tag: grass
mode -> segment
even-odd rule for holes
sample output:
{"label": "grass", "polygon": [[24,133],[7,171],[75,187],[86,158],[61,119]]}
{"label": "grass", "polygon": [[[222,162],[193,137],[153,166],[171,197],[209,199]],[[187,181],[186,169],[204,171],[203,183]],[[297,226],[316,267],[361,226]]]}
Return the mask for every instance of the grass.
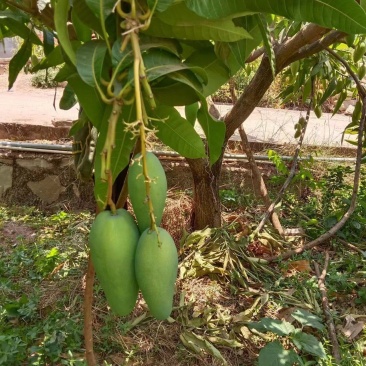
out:
{"label": "grass", "polygon": [[[268,227],[265,232],[254,239],[249,236],[260,216],[254,197],[244,197],[241,188],[221,190],[221,199],[226,208],[224,213],[225,225],[220,229],[208,229],[188,235],[186,231],[190,224],[191,198],[183,192],[171,191],[163,226],[170,228],[179,249],[180,260],[174,308],[171,318],[162,322],[150,317],[144,300],[140,297],[133,313],[127,317],[116,317],[109,309],[102,290],[97,281],[94,290],[93,321],[95,350],[99,365],[224,365],[235,366],[258,365],[258,355],[264,355],[270,344],[283,349],[282,361],[285,362],[286,350],[295,349],[301,364],[335,365],[326,329],[320,330],[299,323],[290,316],[294,310],[303,309],[320,319],[320,323],[325,325],[320,296],[312,266],[314,260],[322,265],[324,250],[328,250],[332,258],[326,281],[329,299],[343,358],[341,366],[364,365],[366,334],[362,329],[352,340],[344,334],[346,319],[350,320],[348,331],[357,329],[357,322],[364,321],[366,306],[364,255],[350,251],[335,239],[312,251],[276,265],[264,265],[251,261],[252,257],[263,257],[300,243],[303,237],[288,238],[286,242]],[[0,365],[85,365],[83,342],[83,300],[84,278],[87,261],[87,236],[93,217],[87,212],[76,213],[64,212],[48,215],[29,207],[0,207],[0,230],[2,239],[0,246]],[[310,236],[319,234],[326,222],[327,212],[330,216],[340,208],[349,191],[347,177],[351,172],[330,170],[323,183],[311,190],[306,202],[300,205],[292,192],[286,198],[288,205],[282,209],[282,220],[286,227],[303,225]],[[282,320],[276,325],[282,328],[287,320],[313,341],[322,344],[326,357],[322,359],[293,343],[291,334],[283,336],[267,330],[254,331],[251,324],[266,318]],[[365,250],[363,229],[354,225],[344,229],[342,235]],[[363,216],[364,197],[362,192],[356,214],[350,221],[359,222]],[[332,189],[333,198],[325,204],[321,199],[313,199],[316,192],[319,196]],[[299,213],[317,220],[317,227],[305,226],[303,217]],[[355,229],[360,240],[356,242]]]}

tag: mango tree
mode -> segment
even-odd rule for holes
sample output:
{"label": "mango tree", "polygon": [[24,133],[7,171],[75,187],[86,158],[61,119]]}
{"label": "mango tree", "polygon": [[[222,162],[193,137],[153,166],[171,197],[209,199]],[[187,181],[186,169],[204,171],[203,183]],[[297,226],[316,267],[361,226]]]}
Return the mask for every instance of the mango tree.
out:
{"label": "mango tree", "polygon": [[[78,0],[54,0],[32,1],[0,0],[0,30],[2,37],[19,36],[25,40],[9,64],[9,89],[13,85],[19,72],[31,60],[31,72],[61,65],[56,81],[68,81],[61,102],[61,108],[69,108],[78,102],[81,107],[80,117],[74,124],[70,132],[74,137],[75,163],[81,177],[94,177],[94,194],[100,212],[109,207],[113,214],[101,212],[92,228],[91,249],[100,272],[101,281],[110,303],[117,313],[125,314],[131,310],[136,299],[137,287],[141,288],[153,314],[158,318],[165,319],[170,313],[177,262],[176,253],[170,249],[174,245],[168,233],[159,228],[159,221],[164,207],[166,187],[161,188],[154,199],[154,183],[163,176],[153,172],[159,170],[156,164],[150,165],[146,134],[153,133],[165,144],[186,158],[193,174],[194,192],[195,227],[219,226],[221,221],[218,185],[224,150],[229,139],[250,114],[268,89],[277,74],[293,63],[319,53],[325,48],[343,40],[349,35],[366,33],[366,15],[361,5],[352,0],[275,0],[238,1],[198,0]],[[255,75],[230,112],[222,120],[210,114],[207,98],[247,63],[259,56],[263,56]],[[100,251],[101,236],[114,245],[122,235],[115,235],[124,225],[113,222],[121,219],[131,233],[129,237],[131,250],[121,260],[131,263],[119,277],[125,276],[131,286],[127,295],[110,282],[116,275],[114,266],[110,276],[104,263],[120,254],[118,249]],[[139,190],[134,207],[140,231],[121,208],[126,197],[127,183],[118,198],[112,196],[113,183],[122,170],[130,164],[131,157],[141,170],[129,184],[131,193],[135,188]],[[303,90],[324,65],[315,59],[308,64],[292,70],[296,83],[287,95]],[[151,273],[146,270],[152,267],[151,259],[162,253],[157,248],[166,248],[164,257],[158,259],[162,269],[167,262],[172,264],[167,273]],[[330,86],[318,99],[317,106],[331,94],[342,93],[347,85],[346,81],[337,88]],[[33,45],[43,45],[45,56],[41,61],[33,56]],[[204,142],[193,128],[197,120],[206,136]],[[90,332],[86,332],[88,358],[91,364]],[[178,113],[176,106],[185,106],[185,118]],[[362,55],[364,49],[358,40],[357,53]],[[138,177],[142,178],[142,188],[137,188]],[[43,32],[42,41],[37,34],[37,28]],[[133,261],[135,246],[139,258]],[[156,286],[160,277],[167,281]],[[147,246],[147,242],[157,244]]]}

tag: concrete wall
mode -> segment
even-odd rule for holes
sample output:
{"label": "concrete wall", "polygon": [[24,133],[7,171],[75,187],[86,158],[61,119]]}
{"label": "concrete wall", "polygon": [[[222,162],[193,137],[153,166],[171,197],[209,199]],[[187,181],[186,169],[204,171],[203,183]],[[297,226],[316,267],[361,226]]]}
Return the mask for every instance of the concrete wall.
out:
{"label": "concrete wall", "polygon": [[55,154],[46,155],[30,153],[0,152],[0,203],[8,205],[30,205],[49,210],[68,209],[72,210],[85,209],[94,209],[95,205],[93,201],[93,188],[92,183],[82,183],[76,177],[71,156]]}

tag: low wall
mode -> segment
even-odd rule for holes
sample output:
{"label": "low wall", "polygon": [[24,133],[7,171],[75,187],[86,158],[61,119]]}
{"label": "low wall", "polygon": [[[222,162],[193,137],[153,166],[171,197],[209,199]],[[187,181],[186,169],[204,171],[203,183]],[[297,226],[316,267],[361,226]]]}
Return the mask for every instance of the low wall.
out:
{"label": "low wall", "polygon": [[94,209],[95,205],[93,201],[93,187],[92,182],[88,183],[81,182],[77,179],[73,166],[73,161],[71,155],[29,153],[23,152],[19,153],[14,151],[8,152],[4,149],[0,154],[0,203],[10,205],[32,205],[40,208],[49,210],[66,209],[74,210],[83,209]]}

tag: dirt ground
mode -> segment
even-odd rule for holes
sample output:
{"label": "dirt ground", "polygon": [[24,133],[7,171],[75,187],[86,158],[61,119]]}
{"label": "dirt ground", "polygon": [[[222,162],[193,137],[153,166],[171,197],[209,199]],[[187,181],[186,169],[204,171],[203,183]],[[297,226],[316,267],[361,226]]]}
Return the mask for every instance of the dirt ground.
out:
{"label": "dirt ground", "polygon": [[67,111],[61,110],[58,107],[63,91],[62,87],[47,89],[39,89],[32,86],[31,81],[33,74],[25,74],[22,70],[19,75],[12,89],[8,92],[8,74],[7,67],[0,63],[0,123],[32,124],[36,125],[53,126],[55,122],[66,121],[71,121],[77,119],[78,111],[76,107]]}

